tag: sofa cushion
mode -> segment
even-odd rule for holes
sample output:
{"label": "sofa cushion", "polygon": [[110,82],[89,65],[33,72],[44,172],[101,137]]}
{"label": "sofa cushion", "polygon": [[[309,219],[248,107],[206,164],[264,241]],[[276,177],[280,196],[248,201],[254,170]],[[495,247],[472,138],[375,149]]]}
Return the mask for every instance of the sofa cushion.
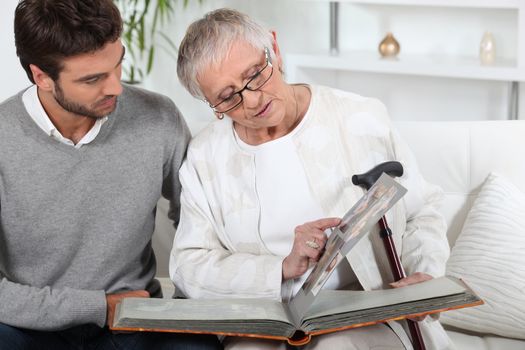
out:
{"label": "sofa cushion", "polygon": [[478,335],[455,331],[447,330],[447,332],[454,345],[457,350],[523,350],[525,347],[525,341],[488,335]]}
{"label": "sofa cushion", "polygon": [[447,274],[464,279],[467,283],[486,303],[481,306],[448,312],[441,314],[441,322],[454,327],[476,332],[483,332],[507,337],[525,339],[525,257],[525,195],[515,186],[502,176],[490,173],[469,213],[461,233],[452,250],[447,266]]}

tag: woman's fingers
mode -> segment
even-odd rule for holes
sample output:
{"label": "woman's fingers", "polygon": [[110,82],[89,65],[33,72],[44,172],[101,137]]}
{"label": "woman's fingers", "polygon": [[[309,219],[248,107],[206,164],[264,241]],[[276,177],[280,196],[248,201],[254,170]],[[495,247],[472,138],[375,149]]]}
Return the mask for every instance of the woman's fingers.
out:
{"label": "woman's fingers", "polygon": [[329,228],[332,228],[337,226],[341,223],[341,219],[339,218],[332,217],[330,218],[325,218],[306,223],[323,231]]}
{"label": "woman's fingers", "polygon": [[427,281],[434,278],[430,275],[425,273],[419,272],[418,272],[399,280],[400,281],[390,283],[390,286],[397,288],[426,281]]}
{"label": "woman's fingers", "polygon": [[283,260],[283,277],[286,279],[299,277],[307,271],[310,262],[317,262],[324,252],[324,248],[327,241],[326,229],[338,226],[342,220],[338,218],[325,218],[305,223],[296,227],[293,245],[290,254]]}
{"label": "woman's fingers", "polygon": [[323,249],[327,241],[327,237],[324,231],[329,228],[339,225],[341,221],[339,218],[324,218],[300,225],[295,228],[295,239],[294,243],[298,241],[299,246],[303,243],[305,247],[318,252],[315,252],[306,250],[305,254],[312,258],[316,258]]}

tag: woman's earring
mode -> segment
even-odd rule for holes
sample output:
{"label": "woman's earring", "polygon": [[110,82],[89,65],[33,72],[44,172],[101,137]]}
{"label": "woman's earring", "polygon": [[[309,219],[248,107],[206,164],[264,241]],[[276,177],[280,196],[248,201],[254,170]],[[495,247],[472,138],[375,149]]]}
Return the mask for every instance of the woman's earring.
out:
{"label": "woman's earring", "polygon": [[220,120],[224,119],[224,113],[221,113],[215,112],[216,117]]}

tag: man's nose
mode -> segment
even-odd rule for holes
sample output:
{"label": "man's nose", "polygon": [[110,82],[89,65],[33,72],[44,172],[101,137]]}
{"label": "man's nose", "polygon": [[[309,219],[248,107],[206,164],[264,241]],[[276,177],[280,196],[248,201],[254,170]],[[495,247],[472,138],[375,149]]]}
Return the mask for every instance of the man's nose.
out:
{"label": "man's nose", "polygon": [[111,74],[106,81],[104,88],[103,94],[106,96],[117,96],[121,94],[123,90],[122,83],[121,84],[120,74]]}

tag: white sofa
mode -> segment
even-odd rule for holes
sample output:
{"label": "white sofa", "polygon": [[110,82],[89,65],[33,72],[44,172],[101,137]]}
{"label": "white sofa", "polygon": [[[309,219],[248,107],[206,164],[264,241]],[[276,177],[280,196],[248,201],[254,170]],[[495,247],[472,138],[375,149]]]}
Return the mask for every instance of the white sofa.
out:
{"label": "white sofa", "polygon": [[[448,237],[452,247],[461,230],[467,214],[482,184],[489,173],[495,171],[506,176],[525,192],[525,182],[520,180],[525,177],[525,121],[480,121],[478,122],[397,122],[396,127],[415,153],[420,169],[428,181],[439,185],[444,189],[445,195],[442,211],[449,225]],[[447,329],[458,350],[490,350],[499,349],[504,350],[525,349],[525,341],[484,334],[474,334],[463,331]],[[154,240],[159,266],[159,276],[167,276],[167,264],[174,231],[166,218],[166,202],[162,201],[158,208],[157,231]],[[161,280],[167,296],[172,295],[172,288],[169,279],[163,278]]]}
{"label": "white sofa", "polygon": [[[455,243],[464,222],[482,184],[490,172],[496,172],[505,176],[525,193],[525,121],[478,121],[476,122],[402,122],[396,123],[398,130],[411,147],[415,155],[422,173],[429,182],[437,184],[444,190],[445,196],[441,210],[449,225],[447,234],[451,248]],[[525,349],[525,340],[510,339],[486,334],[482,335],[458,331],[447,330],[459,350],[521,350]]]}

